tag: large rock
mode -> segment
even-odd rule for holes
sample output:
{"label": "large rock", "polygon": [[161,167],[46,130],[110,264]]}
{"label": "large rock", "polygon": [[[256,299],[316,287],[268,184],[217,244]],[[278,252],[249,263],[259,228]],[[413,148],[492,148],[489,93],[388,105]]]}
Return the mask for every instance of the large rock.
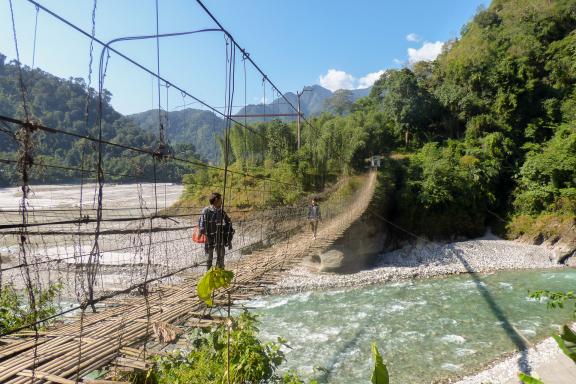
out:
{"label": "large rock", "polygon": [[345,255],[341,250],[332,249],[320,255],[320,264],[318,268],[319,272],[336,272],[341,270],[343,265],[345,262]]}
{"label": "large rock", "polygon": [[305,262],[310,269],[316,270],[322,272],[345,273],[354,273],[369,268],[374,262],[376,257],[386,249],[386,244],[387,234],[384,227],[379,224],[377,220],[365,215],[359,219],[327,250],[316,258],[310,258]]}
{"label": "large rock", "polygon": [[574,260],[576,251],[576,244],[563,242],[559,242],[550,245],[545,243],[544,245],[551,249],[554,256],[555,261],[561,264],[565,264],[573,266],[573,264],[576,264],[576,260]]}
{"label": "large rock", "polygon": [[571,256],[567,259],[565,260],[565,264],[570,267],[575,268],[576,268],[576,251],[574,251]]}

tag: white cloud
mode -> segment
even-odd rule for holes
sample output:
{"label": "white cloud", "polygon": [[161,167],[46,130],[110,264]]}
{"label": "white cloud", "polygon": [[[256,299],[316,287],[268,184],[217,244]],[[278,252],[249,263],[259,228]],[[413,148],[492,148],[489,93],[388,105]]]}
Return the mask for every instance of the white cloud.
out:
{"label": "white cloud", "polygon": [[402,65],[405,63],[402,60],[395,58],[394,57],[393,62],[397,65]]}
{"label": "white cloud", "polygon": [[353,76],[343,71],[338,70],[334,69],[329,69],[325,75],[320,75],[319,80],[320,85],[330,90],[331,91],[335,91],[339,89],[355,89],[354,85],[356,80]]}
{"label": "white cloud", "polygon": [[417,42],[421,41],[421,40],[420,36],[415,33],[411,33],[407,35],[406,36],[406,40],[410,42]]}
{"label": "white cloud", "polygon": [[349,89],[347,90],[366,88],[372,86],[375,81],[378,80],[381,75],[385,71],[381,70],[375,72],[369,73],[363,77],[357,78],[346,72],[334,69],[329,69],[325,75],[319,75],[319,84],[325,88],[333,92],[340,89]]}
{"label": "white cloud", "polygon": [[408,48],[408,62],[411,64],[421,61],[432,61],[442,52],[443,42],[439,41],[434,43],[424,42],[421,48],[416,49],[412,48]]}
{"label": "white cloud", "polygon": [[359,79],[358,78],[357,88],[367,88],[373,85],[380,77],[384,72],[384,70],[378,70],[380,71],[370,73]]}

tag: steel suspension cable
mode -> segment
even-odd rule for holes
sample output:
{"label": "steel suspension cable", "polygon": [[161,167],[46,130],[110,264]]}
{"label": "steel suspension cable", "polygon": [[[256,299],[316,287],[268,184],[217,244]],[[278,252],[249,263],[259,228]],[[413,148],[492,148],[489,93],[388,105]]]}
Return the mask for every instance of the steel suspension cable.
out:
{"label": "steel suspension cable", "polygon": [[[212,13],[208,9],[201,0],[196,0],[201,7],[218,26],[220,28],[229,36],[232,42],[246,57],[254,67],[270,84],[282,97],[286,102],[293,109],[291,110],[297,111],[297,109],[286,97],[272,81],[268,77],[262,70],[254,61],[250,56],[248,52],[237,43],[233,36],[229,33]],[[312,124],[305,118],[302,119],[309,125]]]}
{"label": "steel suspension cable", "polygon": [[35,24],[34,27],[33,43],[32,62],[32,68],[36,67],[35,66],[36,46],[37,37],[38,19],[39,11],[40,11],[39,7],[36,6]]}

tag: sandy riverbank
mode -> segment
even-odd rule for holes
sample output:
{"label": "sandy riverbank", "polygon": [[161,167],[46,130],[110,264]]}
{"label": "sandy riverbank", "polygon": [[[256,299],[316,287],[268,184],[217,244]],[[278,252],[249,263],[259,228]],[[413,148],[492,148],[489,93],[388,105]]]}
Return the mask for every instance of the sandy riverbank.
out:
{"label": "sandy riverbank", "polygon": [[520,383],[518,376],[519,372],[523,371],[541,379],[546,383],[559,383],[559,380],[566,380],[561,383],[571,383],[576,374],[576,365],[566,356],[561,351],[553,338],[549,337],[526,350],[514,353],[509,356],[496,360],[483,370],[475,374],[467,376],[453,383],[458,384],[479,384],[483,383],[500,384],[498,383],[507,384]]}

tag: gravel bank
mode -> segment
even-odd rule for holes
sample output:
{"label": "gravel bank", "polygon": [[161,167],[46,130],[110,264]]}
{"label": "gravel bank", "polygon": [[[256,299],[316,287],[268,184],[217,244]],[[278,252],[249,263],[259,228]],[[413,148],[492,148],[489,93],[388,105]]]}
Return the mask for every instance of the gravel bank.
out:
{"label": "gravel bank", "polygon": [[[550,337],[531,348],[522,352],[518,352],[508,357],[498,360],[482,371],[476,374],[468,376],[460,380],[455,382],[455,384],[471,384],[490,383],[495,384],[499,383],[506,384],[519,383],[518,374],[520,371],[529,372],[533,375],[539,376],[546,375],[550,370],[554,371],[564,368],[555,366],[561,359],[568,360],[561,352],[553,338]],[[569,361],[568,364],[573,364]]]}
{"label": "gravel bank", "polygon": [[545,247],[529,245],[498,239],[492,236],[486,236],[479,239],[443,244],[429,242],[409,246],[380,255],[373,268],[356,273],[343,275],[313,272],[306,266],[301,265],[287,272],[277,285],[270,288],[273,293],[299,292],[308,290],[369,285],[418,278],[428,278],[463,273],[477,272],[481,273],[511,269],[530,269],[557,268],[564,267],[555,261],[553,253]]}

